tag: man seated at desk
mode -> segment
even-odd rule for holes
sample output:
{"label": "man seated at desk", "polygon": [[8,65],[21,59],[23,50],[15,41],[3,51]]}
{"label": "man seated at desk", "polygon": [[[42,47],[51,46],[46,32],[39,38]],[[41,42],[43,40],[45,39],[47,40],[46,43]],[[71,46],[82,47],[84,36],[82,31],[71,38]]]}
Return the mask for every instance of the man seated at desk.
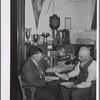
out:
{"label": "man seated at desk", "polygon": [[[95,81],[96,79],[96,61],[94,60],[93,59],[90,55],[90,52],[89,48],[85,47],[81,47],[78,54],[79,58],[79,61],[75,67],[74,70],[66,74],[61,74],[57,72],[55,74],[61,78],[62,79],[66,81],[73,77],[77,76],[77,82],[62,82],[59,84],[65,87],[62,87],[62,91],[65,98],[67,100],[69,99],[69,93],[71,93],[72,100],[82,100],[81,96],[82,97],[83,96],[90,95],[91,91],[91,87],[92,81]],[[71,88],[73,89],[68,89]]]}
{"label": "man seated at desk", "polygon": [[[61,88],[57,86],[53,86],[47,83],[50,81],[52,81],[45,78],[46,71],[45,71],[47,66],[49,65],[42,59],[43,57],[43,50],[39,48],[35,47],[30,51],[30,56],[26,61],[22,69],[21,74],[23,79],[26,84],[26,86],[31,86],[29,87],[34,86],[36,88],[35,91],[35,98],[41,100],[63,100],[63,97],[61,92]],[[25,92],[27,97],[30,98],[31,96],[31,91],[30,89],[26,89]]]}

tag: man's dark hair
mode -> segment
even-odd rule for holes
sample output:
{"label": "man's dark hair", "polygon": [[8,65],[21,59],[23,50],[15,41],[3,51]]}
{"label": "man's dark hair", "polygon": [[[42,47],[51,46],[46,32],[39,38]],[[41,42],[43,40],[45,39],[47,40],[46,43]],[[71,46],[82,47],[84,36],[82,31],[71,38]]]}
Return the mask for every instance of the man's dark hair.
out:
{"label": "man's dark hair", "polygon": [[29,52],[29,56],[31,56],[35,54],[42,53],[43,53],[43,50],[42,49],[37,47],[33,47]]}

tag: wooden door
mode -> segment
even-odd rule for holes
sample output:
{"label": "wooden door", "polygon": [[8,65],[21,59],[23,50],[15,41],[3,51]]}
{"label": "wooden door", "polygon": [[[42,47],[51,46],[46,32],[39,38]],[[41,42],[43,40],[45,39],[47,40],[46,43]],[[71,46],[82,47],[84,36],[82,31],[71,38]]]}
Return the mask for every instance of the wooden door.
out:
{"label": "wooden door", "polygon": [[25,0],[17,0],[17,65],[18,63],[17,68],[17,73],[19,73],[22,66],[26,58],[26,53],[25,38]]}
{"label": "wooden door", "polygon": [[11,63],[10,78],[10,100],[22,100],[21,95],[19,84],[18,79],[18,75],[23,64],[25,60],[26,55],[25,48],[26,50],[24,43],[24,34],[25,18],[25,0],[11,0],[11,54],[10,52],[11,56]]}

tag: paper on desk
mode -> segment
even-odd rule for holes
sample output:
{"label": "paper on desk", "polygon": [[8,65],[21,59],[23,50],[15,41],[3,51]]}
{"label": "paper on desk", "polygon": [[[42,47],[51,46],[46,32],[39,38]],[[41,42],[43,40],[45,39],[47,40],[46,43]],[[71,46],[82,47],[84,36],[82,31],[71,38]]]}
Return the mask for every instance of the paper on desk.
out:
{"label": "paper on desk", "polygon": [[72,82],[62,82],[59,84],[67,87],[70,87],[74,85],[74,83]]}
{"label": "paper on desk", "polygon": [[49,68],[45,71],[48,72],[60,72],[61,70],[62,69],[58,68],[52,67],[54,68]]}
{"label": "paper on desk", "polygon": [[56,63],[58,64],[57,65],[61,67],[72,67],[72,68],[76,65],[71,64],[67,65],[64,63],[67,61],[60,61]]}
{"label": "paper on desk", "polygon": [[55,76],[45,76],[45,79],[53,81],[51,80],[59,80],[59,77]]}
{"label": "paper on desk", "polygon": [[[73,67],[72,66],[74,65],[67,65],[65,66],[57,66],[50,68],[47,69],[46,72],[60,72],[65,71],[69,71],[73,69]],[[71,66],[71,67],[70,68],[70,66]]]}

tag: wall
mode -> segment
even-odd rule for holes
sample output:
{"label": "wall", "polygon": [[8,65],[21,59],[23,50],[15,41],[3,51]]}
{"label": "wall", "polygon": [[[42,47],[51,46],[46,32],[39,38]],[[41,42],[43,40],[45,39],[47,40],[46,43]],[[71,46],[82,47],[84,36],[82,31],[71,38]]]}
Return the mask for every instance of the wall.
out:
{"label": "wall", "polygon": [[88,15],[87,17],[88,13],[88,5],[87,1],[83,1],[85,2],[81,2],[77,3],[77,30],[83,29],[84,30],[88,29],[87,28],[87,19]]}
{"label": "wall", "polygon": [[65,28],[65,21],[64,23],[65,17],[70,17],[71,19],[71,27],[74,28],[75,28],[75,21],[76,17],[75,13],[76,15],[75,10],[75,4],[76,3],[65,0],[55,0],[54,5],[54,11],[53,8],[53,0],[51,3],[49,10],[47,14],[44,14],[47,12],[49,3],[50,3],[50,0],[48,0],[44,1],[44,2],[41,14],[40,13],[40,18],[38,28],[36,31],[35,23],[34,14],[33,15],[33,10],[31,2],[31,0],[25,0],[25,28],[30,28],[31,26],[32,30],[31,34],[37,33],[40,34],[43,32],[50,32],[51,34],[51,30],[49,26],[49,17],[52,16],[53,13],[57,14],[60,18],[60,25],[59,29],[61,29]]}
{"label": "wall", "polygon": [[[35,22],[31,0],[25,0],[25,26],[26,28],[30,28],[31,26],[32,30],[31,34],[35,34],[36,33],[41,34],[43,32],[49,32],[51,35],[51,30],[49,26],[49,17],[52,16],[53,13],[57,14],[60,18],[60,25],[59,29],[61,29],[65,28],[65,21],[64,23],[65,17],[69,17],[71,18],[71,22],[70,39],[71,43],[76,43],[76,39],[84,35],[84,38],[87,38],[87,35],[89,36],[88,37],[91,38],[91,35],[89,35],[88,34],[91,31],[87,32],[86,33],[87,28],[87,24],[88,10],[88,0],[86,1],[79,2],[75,2],[64,0],[54,0],[54,7],[53,4],[53,0],[51,3],[48,13],[46,13],[48,9],[48,6],[51,0],[45,0],[43,6],[40,16],[38,27],[38,28],[36,31]],[[96,35],[96,32],[94,31],[91,33],[93,33],[92,37],[95,41],[96,39],[95,40]],[[52,38],[50,37],[49,37],[48,40]]]}
{"label": "wall", "polygon": [[75,28],[76,14],[75,2],[71,2],[66,0],[59,0],[59,3],[58,0],[54,0],[56,1],[55,4],[55,11],[58,16],[60,16],[61,22],[60,27],[58,28],[62,29],[65,28],[65,17],[67,17],[71,18],[71,29],[74,29]]}
{"label": "wall", "polygon": [[89,25],[87,25],[90,19],[88,19],[88,16],[91,16],[88,14],[90,14],[89,10],[90,11],[89,5],[88,5],[90,1],[91,0],[87,0],[87,1],[76,2],[76,20],[75,27],[76,25],[75,29],[73,29],[70,31],[71,35],[70,33],[71,37],[71,43],[76,43],[77,38],[84,38],[84,39],[88,38],[93,40],[96,41],[96,38],[97,32],[93,30],[88,29],[90,30],[87,30],[87,27]]}

